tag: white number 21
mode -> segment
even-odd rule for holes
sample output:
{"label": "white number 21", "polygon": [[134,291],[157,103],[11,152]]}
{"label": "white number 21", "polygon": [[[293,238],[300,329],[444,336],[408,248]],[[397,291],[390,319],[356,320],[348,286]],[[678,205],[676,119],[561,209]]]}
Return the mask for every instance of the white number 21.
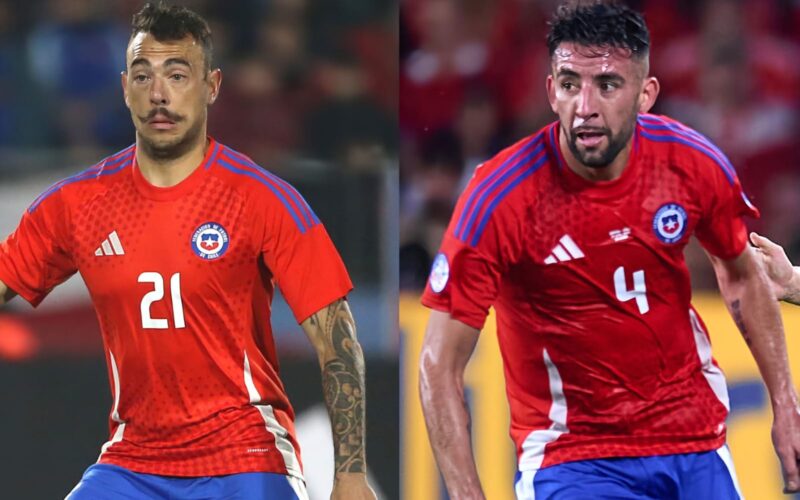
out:
{"label": "white number 21", "polygon": [[633,289],[629,290],[627,287],[624,267],[620,266],[614,271],[614,281],[616,296],[621,302],[625,302],[635,298],[640,314],[646,314],[649,310],[649,305],[646,294],[645,275],[643,270],[633,272]]}
{"label": "white number 21", "polygon": [[[152,318],[150,310],[152,304],[164,298],[164,280],[160,273],[152,272],[144,272],[139,275],[138,280],[139,283],[153,283],[154,289],[143,296],[140,307],[142,319],[142,327],[145,329],[166,329],[169,327],[167,319]],[[180,290],[180,273],[174,273],[170,279],[170,291],[173,309],[173,315],[174,329],[185,328],[185,322],[181,295]]]}

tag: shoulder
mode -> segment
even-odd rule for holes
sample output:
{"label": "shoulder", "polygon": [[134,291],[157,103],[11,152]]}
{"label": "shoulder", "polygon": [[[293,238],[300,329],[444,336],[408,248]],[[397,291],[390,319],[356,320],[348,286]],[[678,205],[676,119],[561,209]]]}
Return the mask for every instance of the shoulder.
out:
{"label": "shoulder", "polygon": [[661,115],[641,114],[637,120],[637,126],[643,140],[650,143],[656,153],[670,156],[675,162],[674,166],[691,171],[688,173],[703,177],[711,177],[722,174],[731,185],[736,184],[736,170],[725,154],[709,139],[695,130],[673,119]]}
{"label": "shoulder", "polygon": [[470,184],[480,183],[488,180],[497,181],[501,176],[513,177],[537,170],[547,160],[546,141],[551,127],[550,126],[522,139],[501,151],[493,157],[482,164],[477,168]]}
{"label": "shoulder", "polygon": [[301,194],[292,184],[254,162],[251,158],[227,146],[219,144],[219,149],[214,158],[223,180],[240,192],[244,194],[249,203],[278,216],[290,216],[301,232],[305,232],[320,223],[319,219]]}
{"label": "shoulder", "polygon": [[536,174],[548,163],[550,151],[547,145],[547,138],[555,125],[551,125],[513,144],[479,166],[458,201],[451,226],[453,236],[471,246],[477,245],[491,221],[509,218],[524,211],[526,185],[536,182]]}
{"label": "shoulder", "polygon": [[121,178],[118,174],[128,170],[132,166],[134,155],[134,144],[105,158],[91,167],[79,173],[61,180],[48,188],[37,197],[28,208],[29,213],[36,211],[41,205],[50,203],[67,198],[74,198],[83,199],[88,193],[106,189],[106,184]]}

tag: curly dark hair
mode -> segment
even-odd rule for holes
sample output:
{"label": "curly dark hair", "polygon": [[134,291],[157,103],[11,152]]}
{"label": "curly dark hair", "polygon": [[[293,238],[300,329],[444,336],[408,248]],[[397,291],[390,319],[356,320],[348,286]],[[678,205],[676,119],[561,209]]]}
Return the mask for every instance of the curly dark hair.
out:
{"label": "curly dark hair", "polygon": [[631,55],[635,57],[644,57],[649,53],[650,35],[642,15],[623,4],[612,1],[596,1],[590,2],[573,2],[559,6],[550,24],[550,30],[547,36],[547,43],[551,57],[560,43],[571,42],[584,46],[609,47],[631,50]]}
{"label": "curly dark hair", "polygon": [[207,23],[201,16],[185,7],[179,6],[169,6],[162,2],[157,3],[147,2],[140,11],[133,15],[131,39],[141,32],[152,34],[159,41],[173,41],[182,39],[188,35],[192,36],[195,40],[201,44],[203,50],[206,70],[211,69],[213,50],[210,28]]}

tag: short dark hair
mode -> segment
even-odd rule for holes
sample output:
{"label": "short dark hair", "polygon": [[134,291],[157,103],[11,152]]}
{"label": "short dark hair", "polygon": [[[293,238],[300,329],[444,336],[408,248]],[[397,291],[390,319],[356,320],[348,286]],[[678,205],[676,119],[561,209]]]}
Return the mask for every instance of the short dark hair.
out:
{"label": "short dark hair", "polygon": [[562,42],[573,42],[579,45],[626,49],[631,51],[633,57],[644,57],[649,53],[650,39],[649,31],[641,14],[622,4],[612,1],[596,1],[592,3],[581,2],[562,5],[558,7],[552,20],[549,24],[550,30],[547,36],[547,43],[551,57]]}
{"label": "short dark hair", "polygon": [[133,15],[131,39],[141,32],[148,33],[154,36],[157,41],[173,41],[182,39],[188,35],[192,36],[195,40],[201,44],[204,54],[206,70],[211,68],[213,52],[213,47],[210,29],[206,21],[198,14],[185,7],[179,6],[169,6],[162,2],[157,3],[147,2],[140,11]]}

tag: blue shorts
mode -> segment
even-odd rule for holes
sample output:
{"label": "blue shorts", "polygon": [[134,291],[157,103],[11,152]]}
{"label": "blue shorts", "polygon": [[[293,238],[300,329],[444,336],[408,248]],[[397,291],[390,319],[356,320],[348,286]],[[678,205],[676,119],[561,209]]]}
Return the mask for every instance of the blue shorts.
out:
{"label": "blue shorts", "polygon": [[157,475],[137,473],[121,467],[107,464],[94,464],[87,469],[81,480],[65,500],[209,500],[213,499],[238,500],[252,499],[275,500],[308,500],[304,482],[298,478],[274,473],[244,473],[221,476],[190,478],[161,476]]}
{"label": "blue shorts", "polygon": [[741,496],[730,453],[726,445],[716,451],[635,458],[616,458],[589,460],[564,463],[532,471],[517,472],[514,489],[518,500],[551,499],[674,499],[739,500]]}

